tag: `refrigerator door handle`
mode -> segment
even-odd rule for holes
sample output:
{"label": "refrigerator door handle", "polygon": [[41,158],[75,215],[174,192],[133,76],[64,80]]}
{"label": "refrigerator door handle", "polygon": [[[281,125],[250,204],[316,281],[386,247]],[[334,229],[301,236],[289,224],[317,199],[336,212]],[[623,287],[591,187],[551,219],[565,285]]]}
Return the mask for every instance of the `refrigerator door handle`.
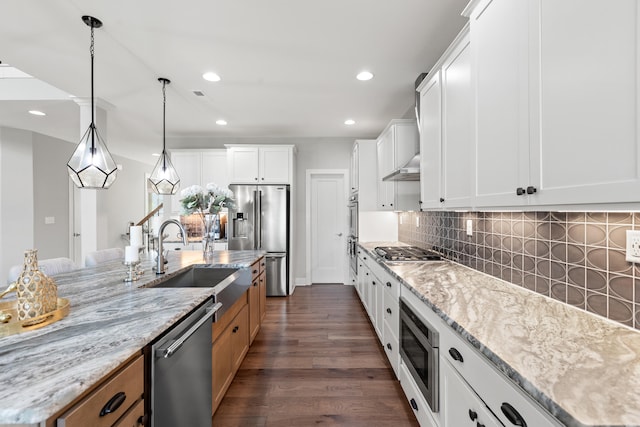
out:
{"label": "refrigerator door handle", "polygon": [[258,200],[257,207],[258,205],[257,218],[258,227],[257,242],[257,248],[255,249],[262,249],[262,234],[263,236],[262,229],[262,191],[258,189],[257,194]]}

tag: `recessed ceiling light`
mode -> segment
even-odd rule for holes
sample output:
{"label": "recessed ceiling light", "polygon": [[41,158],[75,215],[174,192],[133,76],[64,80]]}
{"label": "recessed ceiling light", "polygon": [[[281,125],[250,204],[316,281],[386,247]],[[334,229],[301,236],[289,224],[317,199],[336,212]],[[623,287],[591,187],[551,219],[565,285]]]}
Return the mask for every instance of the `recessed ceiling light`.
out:
{"label": "recessed ceiling light", "polygon": [[152,153],[151,155],[155,157],[160,157],[160,153]]}
{"label": "recessed ceiling light", "polygon": [[347,125],[354,125],[355,123],[355,121],[351,119],[346,119],[348,120],[345,120],[344,124]]}
{"label": "recessed ceiling light", "polygon": [[33,115],[40,116],[45,116],[46,114],[44,112],[36,110],[29,110],[29,113]]}
{"label": "recessed ceiling light", "polygon": [[216,124],[222,126],[228,125],[227,124],[227,122],[225,120],[221,119],[220,119],[216,121]]}
{"label": "recessed ceiling light", "polygon": [[207,72],[202,75],[202,76],[205,80],[213,82],[217,82],[221,80],[220,76],[213,72]]}
{"label": "recessed ceiling light", "polygon": [[371,72],[367,71],[361,71],[356,77],[358,80],[365,81],[371,80],[373,78],[373,74]]}

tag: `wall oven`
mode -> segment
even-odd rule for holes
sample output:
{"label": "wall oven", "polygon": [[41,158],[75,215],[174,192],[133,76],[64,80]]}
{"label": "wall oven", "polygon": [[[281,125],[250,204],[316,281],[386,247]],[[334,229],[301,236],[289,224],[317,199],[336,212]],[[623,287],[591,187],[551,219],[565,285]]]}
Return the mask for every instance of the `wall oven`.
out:
{"label": "wall oven", "polygon": [[356,194],[350,197],[348,206],[349,210],[349,232],[350,236],[357,238],[358,236],[358,199]]}
{"label": "wall oven", "polygon": [[438,352],[439,344],[439,337],[437,331],[425,321],[418,317],[401,298],[400,303],[400,353],[403,361],[433,412],[439,412],[439,356]]}

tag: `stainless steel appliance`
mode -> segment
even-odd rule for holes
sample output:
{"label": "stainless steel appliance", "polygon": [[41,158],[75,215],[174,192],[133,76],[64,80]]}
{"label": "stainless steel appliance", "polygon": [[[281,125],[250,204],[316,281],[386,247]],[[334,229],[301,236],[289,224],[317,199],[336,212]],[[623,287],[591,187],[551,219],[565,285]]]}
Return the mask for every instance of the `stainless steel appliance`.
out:
{"label": "stainless steel appliance", "polygon": [[236,184],[228,186],[234,193],[236,200],[236,208],[230,210],[227,224],[228,246],[229,250],[251,250],[260,249],[266,251],[266,266],[267,296],[285,296],[289,294],[289,228],[290,190],[288,185],[245,185]]}
{"label": "stainless steel appliance", "polygon": [[439,335],[436,330],[425,321],[418,317],[401,298],[400,303],[400,351],[401,357],[433,412],[439,412],[439,398],[438,394],[439,384]]}
{"label": "stainless steel appliance", "polygon": [[212,356],[211,347],[212,325],[211,319],[222,304],[210,300],[189,315],[152,346],[151,363],[151,427],[172,427],[180,425],[197,426],[211,426],[212,402]]}
{"label": "stainless steel appliance", "polygon": [[423,249],[419,247],[411,246],[394,246],[392,247],[376,247],[375,252],[386,260],[391,261],[428,261],[441,260],[442,256],[439,253],[432,250]]}

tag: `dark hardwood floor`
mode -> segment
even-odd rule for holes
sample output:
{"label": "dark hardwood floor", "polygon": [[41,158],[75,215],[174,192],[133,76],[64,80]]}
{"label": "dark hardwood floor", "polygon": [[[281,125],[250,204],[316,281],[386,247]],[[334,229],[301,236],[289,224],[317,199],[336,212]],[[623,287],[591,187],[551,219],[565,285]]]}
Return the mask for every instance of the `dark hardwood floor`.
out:
{"label": "dark hardwood floor", "polygon": [[294,427],[315,425],[366,426],[419,426],[393,373],[354,288],[341,285],[315,285],[297,288],[293,296],[287,298],[267,297],[267,312],[265,321],[226,395],[213,418],[213,427],[254,426]]}

